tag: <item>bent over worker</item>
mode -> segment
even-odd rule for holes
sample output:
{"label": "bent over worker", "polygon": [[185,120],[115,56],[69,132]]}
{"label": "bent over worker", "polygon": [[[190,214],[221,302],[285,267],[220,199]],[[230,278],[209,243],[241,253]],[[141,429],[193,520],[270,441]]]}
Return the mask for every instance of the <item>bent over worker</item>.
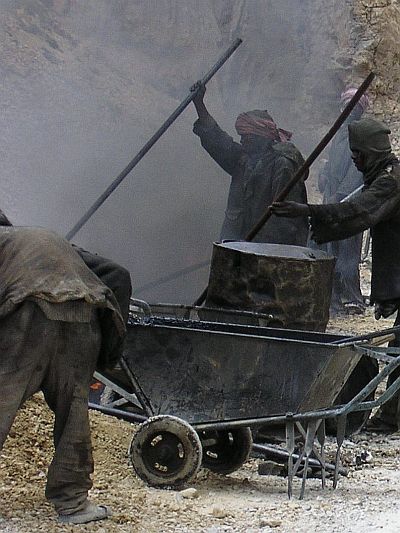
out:
{"label": "bent over worker", "polygon": [[45,497],[54,505],[61,522],[77,524],[106,518],[110,511],[104,506],[96,505],[88,500],[88,492],[92,485],[91,476],[93,464],[88,413],[89,385],[95,368],[113,367],[121,355],[125,326],[118,304],[112,292],[89,269],[70,244],[53,232],[38,228],[0,226],[0,450],[4,443],[19,407],[36,392],[41,390],[48,405],[55,415],[54,436],[55,453],[48,471]]}
{"label": "bent over worker", "polygon": [[[272,209],[274,215],[293,218],[297,217],[310,218],[314,241],[318,243],[340,240],[357,234],[371,227],[372,252],[371,303],[375,303],[375,318],[388,317],[397,311],[395,326],[400,325],[400,170],[399,161],[392,152],[389,135],[391,131],[387,126],[371,118],[367,118],[349,123],[349,143],[354,164],[363,173],[364,187],[359,195],[343,203],[320,205],[303,205],[293,202],[284,202],[273,204]],[[375,424],[376,429],[394,431],[400,428],[400,394],[396,394],[390,401],[385,403],[375,419],[380,424]],[[394,371],[389,378],[388,387],[400,375],[400,371]],[[398,335],[390,346],[400,346],[400,339]]]}
{"label": "bent over worker", "polygon": [[[240,114],[236,121],[235,127],[241,139],[240,144],[222,130],[208,111],[204,103],[205,86],[201,86],[193,100],[199,119],[195,122],[193,132],[200,137],[202,145],[219,166],[231,176],[231,181],[224,221],[220,235],[220,240],[242,240],[263,215],[266,209],[303,163],[304,159],[297,148],[289,141],[292,135],[290,132],[278,128],[274,121],[266,110],[256,110]],[[308,226],[306,220],[296,221],[276,219],[263,227],[253,241],[304,246],[307,244]],[[289,199],[303,203],[308,201],[304,181],[305,175],[290,192]]]}

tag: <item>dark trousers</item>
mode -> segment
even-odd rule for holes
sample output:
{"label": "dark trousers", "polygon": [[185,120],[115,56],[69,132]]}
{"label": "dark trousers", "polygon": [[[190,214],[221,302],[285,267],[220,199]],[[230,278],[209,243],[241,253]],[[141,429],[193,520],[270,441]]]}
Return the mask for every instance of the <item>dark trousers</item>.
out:
{"label": "dark trousers", "polygon": [[89,386],[96,364],[100,347],[101,333],[96,310],[93,309],[92,320],[88,323],[65,322],[48,320],[35,303],[26,301],[18,309],[0,321],[0,451],[8,434],[19,407],[37,391],[42,390],[47,404],[55,414],[54,437],[55,453],[48,471],[46,490],[46,496],[59,513],[72,513],[82,508],[87,498],[88,490],[93,486],[90,475],[93,471],[92,451],[88,415],[88,402]]}
{"label": "dark trousers", "polygon": [[112,290],[120,308],[123,319],[127,323],[129,311],[129,306],[132,290],[130,274],[128,270],[114,262],[108,259],[74,246],[75,249],[88,267],[102,282]]}
{"label": "dark trousers", "polygon": [[[378,417],[384,422],[389,425],[398,430],[400,429],[400,392],[398,392],[388,401],[383,405],[379,411]],[[400,375],[400,368],[396,368],[389,377],[387,383],[388,388]],[[397,335],[395,340],[389,343],[389,346],[394,347],[400,347],[400,335]],[[396,318],[393,326],[400,326],[400,310],[398,310]]]}

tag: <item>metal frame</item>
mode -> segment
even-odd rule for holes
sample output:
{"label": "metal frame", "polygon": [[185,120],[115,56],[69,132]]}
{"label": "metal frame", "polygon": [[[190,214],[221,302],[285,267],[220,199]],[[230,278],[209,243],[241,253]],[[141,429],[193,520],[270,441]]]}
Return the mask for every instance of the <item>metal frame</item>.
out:
{"label": "metal frame", "polygon": [[[227,430],[239,427],[252,427],[280,423],[284,423],[286,430],[286,450],[282,450],[287,459],[288,467],[288,495],[290,499],[293,494],[293,478],[303,466],[302,482],[299,498],[304,498],[307,476],[308,465],[316,466],[320,464],[322,489],[326,487],[326,470],[333,471],[333,489],[337,486],[339,474],[346,474],[346,470],[341,467],[340,454],[345,435],[347,415],[354,412],[369,410],[381,406],[393,397],[400,390],[400,376],[377,400],[369,401],[364,401],[376,387],[395,370],[400,366],[400,348],[380,348],[354,344],[355,348],[363,355],[374,358],[386,364],[382,370],[351,400],[347,403],[333,408],[301,413],[288,413],[284,415],[202,423],[192,423],[193,428],[198,431],[211,429],[218,430]],[[127,374],[135,391],[134,395],[130,394],[97,371],[94,377],[122,396],[128,402],[132,401],[135,406],[140,404],[147,416],[137,414],[118,409],[113,406],[101,406],[94,404],[89,404],[89,408],[132,422],[141,422],[154,415],[150,403],[141,389],[135,377],[122,358],[121,365]],[[336,454],[334,465],[327,463],[325,459],[325,419],[337,417]],[[295,428],[302,434],[304,441],[304,446],[299,454],[295,454]],[[262,446],[254,445],[255,451],[262,452]]]}

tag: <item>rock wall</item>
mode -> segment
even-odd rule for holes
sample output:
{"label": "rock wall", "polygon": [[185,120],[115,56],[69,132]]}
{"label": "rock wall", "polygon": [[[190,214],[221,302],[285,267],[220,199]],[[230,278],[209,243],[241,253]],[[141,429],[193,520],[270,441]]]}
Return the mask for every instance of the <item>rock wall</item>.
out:
{"label": "rock wall", "polygon": [[400,154],[400,103],[399,99],[400,81],[400,0],[355,0],[353,10],[354,22],[351,35],[351,42],[354,52],[353,67],[356,72],[364,73],[367,69],[374,71],[377,77],[373,89],[374,99],[372,113],[388,123],[392,129],[392,138],[396,151]]}

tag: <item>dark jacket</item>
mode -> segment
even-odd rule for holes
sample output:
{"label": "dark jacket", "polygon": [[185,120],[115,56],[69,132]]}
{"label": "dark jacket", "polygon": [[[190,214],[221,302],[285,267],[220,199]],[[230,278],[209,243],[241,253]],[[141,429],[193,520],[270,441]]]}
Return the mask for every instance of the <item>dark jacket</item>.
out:
{"label": "dark jacket", "polygon": [[367,229],[371,227],[372,245],[372,263],[371,302],[396,299],[400,297],[400,167],[393,157],[392,163],[376,171],[375,176],[371,177],[359,196],[340,204],[310,205],[312,230],[314,240],[319,243],[344,239]]}
{"label": "dark jacket", "polygon": [[[281,191],[304,161],[300,153],[292,143],[274,143],[263,154],[252,158],[245,152],[240,144],[236,142],[218,126],[213,118],[206,122],[198,120],[194,126],[193,132],[200,137],[201,143],[209,154],[231,177],[231,182],[225,216],[220,236],[221,239],[242,240],[253,226],[257,223],[276,196]],[[307,221],[302,221],[279,218],[273,216],[260,231],[253,240],[257,242],[265,242],[281,244],[288,244],[304,246],[307,242],[308,226]],[[304,181],[300,179],[286,199],[306,204],[307,196]]]}

